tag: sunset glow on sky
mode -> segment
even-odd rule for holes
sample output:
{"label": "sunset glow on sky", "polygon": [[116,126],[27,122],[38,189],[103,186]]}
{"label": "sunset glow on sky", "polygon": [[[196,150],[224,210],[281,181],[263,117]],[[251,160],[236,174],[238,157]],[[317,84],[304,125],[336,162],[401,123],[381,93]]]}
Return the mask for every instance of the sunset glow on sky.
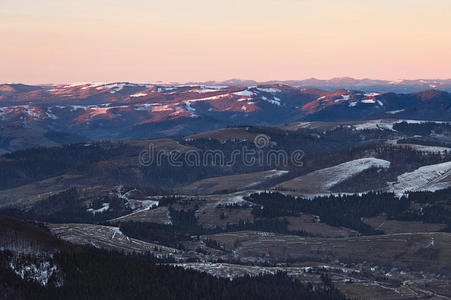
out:
{"label": "sunset glow on sky", "polygon": [[346,76],[361,78],[390,79],[451,78],[451,0],[445,0],[212,0],[92,0],[0,0],[0,82],[57,83],[80,81],[127,81],[134,82],[220,80],[233,78],[267,80],[303,79],[313,77],[324,79]]}

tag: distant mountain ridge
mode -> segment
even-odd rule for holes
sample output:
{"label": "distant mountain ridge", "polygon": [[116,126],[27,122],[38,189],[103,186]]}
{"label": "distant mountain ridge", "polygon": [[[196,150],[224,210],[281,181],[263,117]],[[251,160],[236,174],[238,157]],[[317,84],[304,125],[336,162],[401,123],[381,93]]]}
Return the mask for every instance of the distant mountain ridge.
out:
{"label": "distant mountain ridge", "polygon": [[391,80],[359,79],[348,77],[338,77],[327,80],[312,78],[301,80],[275,80],[259,82],[258,81],[234,79],[222,81],[191,82],[187,84],[231,85],[238,86],[260,85],[269,84],[283,84],[297,87],[326,89],[330,90],[343,88],[348,89],[356,89],[366,91],[393,92],[400,93],[409,93],[418,92],[429,89],[438,89],[451,92],[451,79],[427,79],[405,80],[389,81]]}
{"label": "distant mountain ridge", "polygon": [[[59,144],[92,140],[122,140],[184,135],[238,125],[274,125],[300,121],[355,121],[377,119],[401,119],[447,121],[451,121],[451,94],[445,91],[431,89],[413,93],[386,93],[374,90],[370,92],[360,89],[329,89],[307,88],[284,84],[263,84],[240,86],[236,80],[220,84],[184,85],[165,85],[122,83],[78,83],[67,85],[45,86],[32,86],[20,84],[0,84],[0,152],[7,152],[34,146],[53,146]],[[346,82],[353,83],[354,79],[342,79]]]}

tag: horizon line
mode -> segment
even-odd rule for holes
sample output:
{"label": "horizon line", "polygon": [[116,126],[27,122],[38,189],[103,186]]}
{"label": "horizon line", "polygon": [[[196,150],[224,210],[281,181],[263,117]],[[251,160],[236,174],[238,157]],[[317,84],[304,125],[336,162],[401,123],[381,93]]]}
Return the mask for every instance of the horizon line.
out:
{"label": "horizon line", "polygon": [[366,77],[359,78],[355,77],[344,76],[342,77],[332,77],[328,79],[324,79],[316,77],[312,77],[301,79],[282,79],[262,80],[262,81],[251,79],[232,78],[223,80],[212,79],[206,80],[194,80],[182,82],[180,81],[166,81],[162,80],[152,81],[129,81],[125,80],[109,81],[78,81],[64,82],[42,83],[35,83],[13,82],[0,82],[0,85],[6,85],[19,84],[41,86],[51,85],[78,84],[90,84],[94,83],[98,84],[119,83],[150,84],[160,84],[165,85],[172,84],[183,85],[203,83],[212,82],[219,83],[223,83],[229,81],[242,81],[240,82],[252,81],[256,83],[266,83],[289,82],[304,81],[311,80],[326,81],[330,81],[340,79],[350,79],[358,81],[368,80],[377,81],[385,81],[391,83],[401,83],[407,81],[451,81],[451,77],[445,78],[427,78],[405,79],[395,79],[395,80]]}

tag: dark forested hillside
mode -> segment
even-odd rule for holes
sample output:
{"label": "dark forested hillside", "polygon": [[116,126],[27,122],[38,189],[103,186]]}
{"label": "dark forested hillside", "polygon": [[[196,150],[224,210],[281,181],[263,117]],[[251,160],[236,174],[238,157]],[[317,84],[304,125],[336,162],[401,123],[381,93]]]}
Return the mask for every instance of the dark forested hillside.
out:
{"label": "dark forested hillside", "polygon": [[[366,184],[362,181],[345,182],[337,191],[346,192],[372,190],[382,187],[389,181],[394,181],[399,174],[412,171],[422,166],[436,164],[451,160],[451,153],[447,148],[427,150],[402,143],[414,143],[418,145],[446,146],[451,138],[450,125],[443,123],[417,123],[395,122],[393,126],[397,130],[389,130],[392,123],[379,125],[375,122],[375,129],[365,129],[370,125],[362,124],[363,128],[356,130],[358,125],[334,124],[320,124],[294,130],[283,127],[236,127],[192,137],[128,142],[104,142],[68,145],[61,147],[27,149],[3,155],[0,159],[0,191],[46,180],[66,188],[76,185],[130,184],[174,189],[207,178],[254,172],[271,169],[280,169],[289,170],[289,174],[273,178],[268,178],[264,188],[322,168],[329,167],[352,160],[369,157],[387,160],[391,163],[390,169],[377,174],[368,174]],[[302,166],[293,163],[291,159],[284,161],[265,160],[251,164],[245,163],[241,156],[234,160],[233,164],[227,165],[232,159],[234,151],[244,152],[243,148],[252,151],[259,150],[262,157],[269,157],[269,152],[282,151],[288,155],[296,151],[303,151]],[[195,165],[188,165],[184,159],[189,151],[201,158],[207,157],[208,153],[220,153],[221,157],[218,161],[211,159]],[[150,144],[154,146],[154,155],[158,154],[160,160],[149,165],[140,164],[140,153],[147,150]],[[268,147],[260,149],[255,146],[254,138],[259,135],[265,135],[270,142]],[[170,151],[178,151],[180,158],[176,164],[170,162]],[[13,194],[0,196],[0,202],[5,198],[15,198]],[[388,140],[398,140],[398,144],[388,144]],[[415,132],[423,134],[419,136]]]}
{"label": "dark forested hillside", "polygon": [[[57,278],[51,278],[48,284],[44,287],[36,283],[24,281],[12,271],[8,269],[8,262],[11,258],[11,254],[6,252],[0,252],[0,294],[6,299],[131,299],[262,299],[347,299],[326,280],[323,284],[315,287],[302,284],[281,273],[272,276],[266,275],[253,278],[245,277],[231,281],[226,279],[218,279],[204,273],[166,266],[156,265],[151,257],[143,256],[126,256],[116,253],[109,253],[91,249],[85,249],[79,252],[61,252],[55,255],[51,262],[58,266],[62,276],[63,286],[55,284]],[[33,263],[33,258],[29,257],[28,262]]]}
{"label": "dark forested hillside", "polygon": [[36,224],[32,224],[8,217],[0,216],[0,299],[172,299],[339,299],[347,299],[326,280],[314,286],[302,284],[283,273],[273,275],[264,275],[252,278],[246,276],[231,281],[227,279],[219,279],[207,274],[166,265],[161,265],[152,255],[128,255],[72,245],[58,240]]}
{"label": "dark forested hillside", "polygon": [[[252,212],[256,217],[263,218],[271,218],[283,216],[297,216],[304,213],[308,213],[318,215],[323,222],[333,226],[342,226],[351,228],[364,234],[382,234],[383,232],[376,230],[372,228],[360,220],[364,217],[374,217],[381,214],[385,215],[390,219],[407,221],[408,220],[424,221],[430,223],[437,223],[448,224],[447,231],[451,226],[451,212],[447,207],[451,193],[451,188],[434,192],[414,192],[402,197],[398,197],[391,193],[380,193],[372,192],[361,195],[321,196],[310,199],[270,192],[252,194],[246,199],[252,202],[261,205],[254,208]],[[414,205],[422,202],[422,206]]]}

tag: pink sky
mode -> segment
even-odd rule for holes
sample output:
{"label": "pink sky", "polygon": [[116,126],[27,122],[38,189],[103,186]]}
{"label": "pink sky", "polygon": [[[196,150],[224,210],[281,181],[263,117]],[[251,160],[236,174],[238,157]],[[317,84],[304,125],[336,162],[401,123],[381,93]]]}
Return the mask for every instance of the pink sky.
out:
{"label": "pink sky", "polygon": [[390,79],[451,78],[451,1],[447,0],[264,0],[174,0],[170,1],[118,0],[75,1],[71,0],[0,0],[0,82],[47,83],[59,83],[79,81],[129,81],[134,82],[220,80],[235,78],[260,80],[319,78],[323,79],[346,76],[361,78]]}

